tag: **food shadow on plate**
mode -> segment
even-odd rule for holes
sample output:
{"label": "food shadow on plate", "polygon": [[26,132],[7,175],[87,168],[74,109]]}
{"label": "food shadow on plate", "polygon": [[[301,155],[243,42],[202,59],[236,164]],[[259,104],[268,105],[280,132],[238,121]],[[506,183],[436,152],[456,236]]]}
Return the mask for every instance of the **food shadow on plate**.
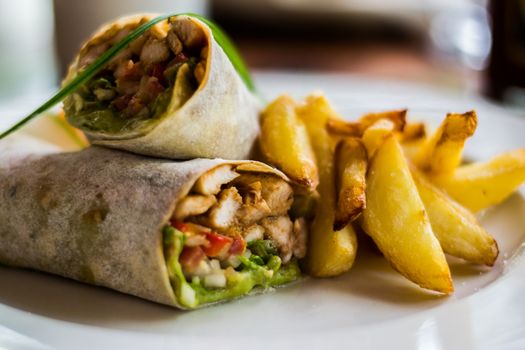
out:
{"label": "food shadow on plate", "polygon": [[180,310],[141,299],[105,288],[92,286],[61,277],[41,272],[17,268],[12,268],[0,266],[0,303],[24,311],[55,319],[71,322],[94,325],[104,323],[108,324],[114,321],[126,320],[130,322],[139,321],[147,321],[152,322],[172,319],[182,314]]}
{"label": "food shadow on plate", "polygon": [[330,283],[329,288],[333,288],[350,295],[369,298],[383,303],[392,304],[417,304],[428,303],[433,305],[441,299],[438,294],[421,290],[420,288],[403,277],[393,269],[382,255],[369,236],[362,232],[358,231],[358,250],[355,262],[351,270],[343,276],[334,279],[334,283]]}

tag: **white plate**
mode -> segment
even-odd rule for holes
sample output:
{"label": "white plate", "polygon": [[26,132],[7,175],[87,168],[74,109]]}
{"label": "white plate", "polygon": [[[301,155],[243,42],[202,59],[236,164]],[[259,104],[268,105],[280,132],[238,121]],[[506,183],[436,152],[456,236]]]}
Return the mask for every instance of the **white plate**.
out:
{"label": "white plate", "polygon": [[[183,312],[108,290],[85,285],[57,277],[30,271],[0,268],[0,346],[10,349],[31,349],[44,348],[81,349],[104,348],[113,349],[200,348],[205,346],[213,349],[247,347],[251,349],[348,348],[362,349],[383,347],[405,349],[442,349],[499,348],[516,349],[525,347],[525,261],[522,257],[522,245],[525,240],[525,201],[520,192],[483,216],[482,223],[496,237],[502,253],[493,269],[475,267],[450,258],[456,290],[452,297],[440,298],[421,290],[394,272],[383,259],[364,246],[360,248],[356,264],[350,272],[338,278],[321,280],[309,279],[279,290],[269,295],[256,296],[194,312]],[[257,75],[261,89],[269,99],[284,91],[301,98],[315,88],[323,89],[344,116],[353,117],[363,112],[393,108],[410,107],[412,119],[424,119],[435,125],[447,111],[463,111],[476,107],[479,115],[479,129],[474,139],[467,144],[467,157],[475,159],[486,158],[503,151],[525,146],[522,134],[525,129],[525,120],[479,99],[424,87],[396,82],[375,81],[363,78],[314,75],[288,75],[267,73]]]}

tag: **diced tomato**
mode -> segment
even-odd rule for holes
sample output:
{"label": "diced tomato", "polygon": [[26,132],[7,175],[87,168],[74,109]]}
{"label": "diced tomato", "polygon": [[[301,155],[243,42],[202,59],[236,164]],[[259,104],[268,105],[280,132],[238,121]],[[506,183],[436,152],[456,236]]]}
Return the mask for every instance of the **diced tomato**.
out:
{"label": "diced tomato", "polygon": [[119,111],[126,109],[130,102],[132,97],[132,95],[124,95],[116,98],[112,103]]}
{"label": "diced tomato", "polygon": [[175,56],[174,60],[172,60],[172,62],[179,63],[185,62],[189,60],[189,57],[183,52],[181,52]]}
{"label": "diced tomato", "polygon": [[155,100],[158,95],[164,91],[164,87],[162,85],[156,77],[148,77],[141,80],[139,89],[134,97],[138,97],[141,101],[147,104]]}
{"label": "diced tomato", "polygon": [[240,255],[245,252],[246,247],[246,243],[242,236],[238,235],[234,237],[233,242],[228,252],[232,255]]}
{"label": "diced tomato", "polygon": [[175,220],[171,220],[171,226],[172,226],[178,230],[182,232],[187,232],[188,230],[188,226],[187,224],[180,221]]}
{"label": "diced tomato", "polygon": [[149,74],[152,76],[157,78],[160,83],[164,85],[166,83],[163,74],[166,68],[166,63],[161,62],[153,65],[150,69],[150,70]]}
{"label": "diced tomato", "polygon": [[189,272],[193,271],[205,257],[205,253],[201,247],[190,247],[186,246],[183,250],[180,255],[179,260],[184,271]]}
{"label": "diced tomato", "polygon": [[229,251],[233,241],[233,239],[227,236],[221,235],[217,233],[213,232],[206,233],[206,238],[210,244],[202,249],[208,257],[225,257]]}

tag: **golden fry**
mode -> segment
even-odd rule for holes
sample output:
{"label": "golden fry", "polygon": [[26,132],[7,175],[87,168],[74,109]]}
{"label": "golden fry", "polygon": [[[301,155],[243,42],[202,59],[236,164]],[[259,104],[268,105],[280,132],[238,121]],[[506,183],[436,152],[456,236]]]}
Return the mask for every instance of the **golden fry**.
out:
{"label": "golden fry", "polygon": [[340,230],[353,221],[360,215],[366,204],[366,198],[365,194],[366,186],[366,174],[368,162],[366,149],[361,141],[356,138],[348,138],[338,143],[335,153],[336,182],[337,188],[337,205],[333,230]]}
{"label": "golden fry", "polygon": [[363,135],[362,140],[366,148],[368,155],[369,159],[371,159],[375,152],[388,137],[394,133],[395,125],[389,120],[383,119],[379,120],[367,129]]}
{"label": "golden fry", "polygon": [[260,148],[263,155],[267,160],[281,170],[295,182],[313,191],[318,186],[318,171],[315,161],[315,157],[309,141],[308,134],[303,122],[298,118],[295,111],[296,103],[290,96],[283,95],[270,104],[262,114],[261,121],[261,127]]}
{"label": "golden fry", "polygon": [[402,143],[410,143],[419,141],[423,139],[427,136],[426,125],[422,122],[415,123],[407,123],[404,128],[401,134],[400,139]]}
{"label": "golden fry", "polygon": [[383,119],[390,120],[394,125],[394,130],[398,132],[402,132],[406,124],[406,119],[407,109],[401,110],[396,110],[374,113],[370,113],[363,116],[358,120],[363,126],[364,129],[363,132],[378,121]]}
{"label": "golden fry", "polygon": [[355,232],[350,224],[338,232],[332,229],[335,217],[336,203],[336,192],[334,184],[334,143],[325,127],[327,120],[337,116],[324,96],[309,96],[305,105],[298,108],[298,114],[305,123],[318,164],[320,183],[318,187],[320,199],[316,208],[316,215],[311,227],[306,262],[307,268],[310,274],[315,277],[328,277],[338,275],[350,269],[354,262],[357,248],[357,242]]}
{"label": "golden fry", "polygon": [[501,154],[486,162],[474,163],[458,167],[452,175],[432,177],[432,181],[439,187],[446,191],[449,195],[462,205],[474,212],[484,209],[493,205],[499,204],[515,191],[525,180],[525,148]]}
{"label": "golden fry", "polygon": [[432,228],[442,247],[445,253],[455,256],[476,264],[483,264],[489,266],[493,266],[498,256],[499,252],[497,244],[493,237],[479,224],[475,216],[467,209],[463,207],[433,185],[420,173],[414,168],[412,174],[422,200],[429,217]]}
{"label": "golden fry", "polygon": [[400,132],[404,129],[406,122],[406,118],[407,110],[393,110],[395,111],[390,111],[375,113],[370,113],[361,117],[356,121],[346,121],[338,119],[328,119],[326,125],[327,129],[331,134],[339,136],[356,137],[362,136],[367,129],[376,123],[381,120],[390,120],[394,126],[394,130]]}
{"label": "golden fry", "polygon": [[395,269],[410,280],[424,288],[447,294],[453,292],[453,286],[449,268],[442,249],[432,230],[426,211],[419,195],[400,145],[392,133],[378,149],[371,162],[367,177],[367,187],[366,192],[367,206],[362,215],[362,226],[366,233],[371,236],[378,247]]}
{"label": "golden fry", "polygon": [[23,127],[20,131],[25,134],[45,141],[58,146],[65,151],[75,151],[80,150],[89,146],[89,142],[83,133],[79,130],[71,126],[66,120],[63,111],[57,112],[46,112],[39,118],[34,119],[33,121]]}
{"label": "golden fry", "polygon": [[416,165],[423,171],[433,174],[450,174],[461,162],[464,145],[466,139],[474,134],[477,124],[477,117],[475,111],[470,111],[463,114],[448,114],[440,126],[428,140],[421,147],[413,160]]}
{"label": "golden fry", "polygon": [[358,137],[362,136],[363,131],[363,127],[361,123],[330,118],[327,122],[326,127],[329,133],[335,136],[354,137]]}

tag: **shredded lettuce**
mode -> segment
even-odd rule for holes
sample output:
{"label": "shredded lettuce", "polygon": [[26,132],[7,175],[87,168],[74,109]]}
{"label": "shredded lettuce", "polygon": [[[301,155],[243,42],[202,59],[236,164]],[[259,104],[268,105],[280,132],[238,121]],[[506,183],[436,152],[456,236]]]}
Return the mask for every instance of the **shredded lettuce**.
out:
{"label": "shredded lettuce", "polygon": [[266,264],[270,258],[270,257],[274,256],[278,254],[277,249],[273,241],[269,240],[259,239],[261,240],[255,240],[248,243],[247,247],[251,250],[252,254],[256,255],[262,258]]}
{"label": "shredded lettuce", "polygon": [[227,274],[227,288],[210,289],[203,286],[199,278],[194,278],[190,283],[186,280],[179,262],[179,257],[182,251],[186,237],[184,233],[170,226],[165,226],[164,231],[164,248],[169,277],[178,301],[185,307],[194,308],[207,304],[235,298],[248,294],[255,288],[260,288],[264,289],[288,283],[299,278],[301,274],[298,264],[295,259],[282,266],[281,259],[276,255],[271,255],[267,252],[277,252],[272,245],[267,242],[259,242],[251,246],[263,248],[266,254],[265,258],[253,253],[250,258],[239,256],[241,265],[236,272]]}

